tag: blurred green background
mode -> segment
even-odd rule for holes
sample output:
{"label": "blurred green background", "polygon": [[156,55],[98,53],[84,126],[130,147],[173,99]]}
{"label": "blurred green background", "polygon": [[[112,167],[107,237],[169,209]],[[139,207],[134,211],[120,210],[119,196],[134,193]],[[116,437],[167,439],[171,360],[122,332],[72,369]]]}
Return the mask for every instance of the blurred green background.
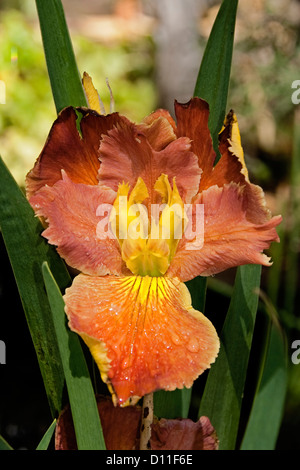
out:
{"label": "blurred green background", "polygon": [[[228,109],[233,108],[238,116],[246,160],[251,180],[265,188],[267,202],[274,215],[281,213],[285,218],[280,228],[281,244],[272,247],[273,267],[263,271],[262,292],[277,316],[286,337],[289,380],[285,411],[278,443],[278,449],[300,449],[300,365],[291,363],[292,341],[300,340],[299,291],[300,111],[297,104],[292,102],[293,82],[300,79],[300,2],[296,0],[254,0],[239,3],[230,88],[228,99]],[[106,83],[107,77],[114,95],[115,109],[137,122],[157,107],[167,107],[172,112],[172,100],[187,101],[191,96],[204,47],[220,3],[216,1],[176,0],[180,21],[175,11],[166,7],[167,1],[151,0],[84,0],[62,0],[80,74],[86,71],[91,75],[108,112],[111,98]],[[22,188],[26,173],[31,169],[44,144],[56,114],[46,67],[34,0],[0,0],[0,154]],[[1,263],[0,286],[1,318],[0,338],[6,342],[8,354],[1,393],[0,433],[20,446],[30,447],[49,423],[46,401],[39,390],[43,390],[35,360],[5,249],[1,243],[0,259]],[[220,309],[220,319],[225,311],[235,271],[230,271],[209,280],[206,311]],[[260,320],[258,318],[257,337],[258,342]],[[271,309],[264,308],[260,315]],[[249,366],[255,367],[254,360]],[[29,362],[30,370],[25,369]]]}

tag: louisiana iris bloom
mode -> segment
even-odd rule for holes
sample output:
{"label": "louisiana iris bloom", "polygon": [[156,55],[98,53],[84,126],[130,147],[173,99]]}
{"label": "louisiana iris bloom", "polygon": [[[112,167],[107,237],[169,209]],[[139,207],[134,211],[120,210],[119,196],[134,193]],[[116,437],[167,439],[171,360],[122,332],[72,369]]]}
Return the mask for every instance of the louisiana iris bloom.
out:
{"label": "louisiana iris bloom", "polygon": [[[215,361],[219,350],[219,340],[214,326],[203,314],[192,307],[190,294],[184,283],[199,275],[208,276],[236,266],[252,263],[268,266],[271,260],[262,252],[278,239],[275,227],[282,221],[280,216],[272,217],[266,205],[262,189],[250,182],[244,158],[236,116],[230,112],[220,133],[220,159],[217,163],[208,127],[209,109],[205,101],[195,97],[185,104],[175,103],[176,122],[166,110],[157,110],[145,118],[142,123],[137,125],[118,113],[102,114],[95,110],[95,91],[89,81],[88,97],[91,108],[67,108],[61,111],[53,125],[46,143],[26,182],[27,196],[36,214],[45,224],[44,237],[55,246],[68,265],[80,271],[64,294],[65,306],[70,328],[79,334],[88,346],[99,368],[102,378],[111,391],[114,403],[122,406],[136,403],[139,398],[158,389],[170,390],[192,386],[195,379]],[[111,230],[101,231],[101,207],[108,207],[109,222],[114,218]],[[195,226],[199,207],[203,207],[201,237]],[[156,219],[150,209],[154,205],[162,208]],[[170,222],[168,230],[164,230],[166,219]],[[133,236],[132,226],[138,227]],[[175,205],[177,210],[169,209]]]}

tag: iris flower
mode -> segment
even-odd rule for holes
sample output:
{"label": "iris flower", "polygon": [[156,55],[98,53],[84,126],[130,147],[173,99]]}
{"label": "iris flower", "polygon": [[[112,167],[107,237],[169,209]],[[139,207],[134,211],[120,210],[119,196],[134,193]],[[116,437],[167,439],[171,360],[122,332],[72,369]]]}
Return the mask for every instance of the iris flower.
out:
{"label": "iris flower", "polygon": [[[233,112],[229,112],[219,136],[221,157],[217,163],[208,126],[209,111],[208,104],[200,98],[193,98],[186,104],[175,103],[176,123],[167,110],[158,109],[137,125],[118,113],[100,114],[96,91],[86,74],[84,81],[90,108],[66,108],[60,112],[51,129],[45,145],[26,181],[27,196],[36,214],[45,224],[43,235],[56,249],[68,265],[79,272],[64,295],[65,309],[71,329],[79,334],[89,348],[110,391],[115,405],[135,404],[144,395],[159,389],[170,390],[192,386],[194,380],[214,362],[218,354],[219,340],[214,326],[202,313],[193,309],[190,295],[185,283],[199,275],[208,276],[236,266],[253,263],[269,266],[271,261],[263,252],[274,241],[278,241],[276,229],[282,217],[272,217],[266,205],[262,189],[250,182],[244,159],[236,117]],[[155,218],[150,210],[151,206],[163,208]],[[202,216],[200,227],[196,228],[197,214]],[[164,230],[166,219],[171,222],[168,230]],[[109,222],[105,229],[104,221]]]}

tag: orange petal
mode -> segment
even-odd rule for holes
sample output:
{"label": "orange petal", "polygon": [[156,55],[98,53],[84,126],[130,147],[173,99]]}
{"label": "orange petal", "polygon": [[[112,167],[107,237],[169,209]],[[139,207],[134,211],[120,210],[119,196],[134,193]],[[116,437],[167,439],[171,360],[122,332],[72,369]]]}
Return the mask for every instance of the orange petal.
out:
{"label": "orange petal", "polygon": [[162,173],[167,174],[171,182],[175,176],[177,186],[180,194],[183,199],[188,202],[198,191],[201,170],[199,168],[196,156],[191,152],[189,139],[185,138],[176,139],[159,152],[152,148],[145,136],[137,133],[137,127],[132,124],[123,124],[108,132],[108,135],[103,138],[100,147],[100,155],[101,165],[99,173],[99,179],[102,185],[106,185],[117,191],[119,183],[124,181],[133,188],[139,176],[143,179],[152,198],[150,202],[154,203],[157,196],[153,191],[154,183]]}
{"label": "orange petal", "polygon": [[107,204],[104,208],[109,209],[116,196],[114,191],[107,189],[103,189],[99,186],[91,186],[74,182],[63,172],[62,179],[52,186],[46,186],[30,199],[30,203],[38,216],[45,218],[49,226],[43,233],[44,237],[48,239],[49,243],[57,246],[57,251],[66,260],[67,264],[83,272],[94,275],[103,275],[108,273],[121,274],[123,265],[118,241],[110,237],[110,233],[100,235],[100,221],[104,220],[101,216],[109,218],[109,214],[101,214],[98,209],[101,204]]}
{"label": "orange petal", "polygon": [[219,348],[219,340],[213,325],[205,316],[191,307],[191,299],[187,287],[176,279],[134,276],[124,277],[93,277],[80,274],[74,279],[72,287],[67,289],[64,297],[70,328],[80,334],[88,344],[101,372],[102,377],[112,390],[115,403],[122,405],[136,402],[140,397],[159,389],[172,390],[176,388],[191,387],[195,379],[215,361]]}
{"label": "orange petal", "polygon": [[183,238],[180,242],[167,274],[172,277],[177,276],[184,282],[200,275],[205,276],[215,274],[232,267],[247,264],[260,264],[270,266],[270,259],[261,252],[269,247],[271,242],[279,240],[275,228],[282,220],[281,216],[274,217],[263,224],[255,224],[249,221],[246,216],[247,208],[247,194],[245,197],[245,187],[232,183],[221,188],[214,186],[202,192],[194,203],[204,204],[204,242],[202,247],[198,247],[194,240],[187,240]]}
{"label": "orange petal", "polygon": [[116,113],[106,116],[100,116],[96,112],[85,109],[77,109],[77,111],[82,117],[80,123],[81,136],[78,131],[76,122],[77,116],[75,109],[68,107],[61,111],[51,129],[46,143],[34,167],[27,176],[26,183],[27,196],[29,198],[42,187],[46,184],[51,186],[61,179],[61,169],[65,170],[68,175],[74,182],[94,185],[98,184],[97,176],[100,164],[98,151],[102,134],[106,134],[108,130],[121,121],[127,119],[120,116]]}

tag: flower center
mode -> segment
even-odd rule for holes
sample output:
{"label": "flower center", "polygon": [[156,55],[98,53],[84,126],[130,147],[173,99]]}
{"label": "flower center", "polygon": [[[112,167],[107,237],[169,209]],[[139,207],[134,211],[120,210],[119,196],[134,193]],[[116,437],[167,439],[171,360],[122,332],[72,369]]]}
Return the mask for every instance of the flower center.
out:
{"label": "flower center", "polygon": [[143,204],[149,197],[149,192],[142,178],[138,179],[129,195],[130,186],[124,183],[120,183],[110,220],[113,231],[119,242],[123,259],[133,274],[143,276],[163,276],[166,272],[174,255],[187,223],[187,217],[184,209],[184,205],[177,188],[174,177],[172,189],[167,175],[162,174],[157,180],[153,189],[157,193],[160,200],[158,204]]}

